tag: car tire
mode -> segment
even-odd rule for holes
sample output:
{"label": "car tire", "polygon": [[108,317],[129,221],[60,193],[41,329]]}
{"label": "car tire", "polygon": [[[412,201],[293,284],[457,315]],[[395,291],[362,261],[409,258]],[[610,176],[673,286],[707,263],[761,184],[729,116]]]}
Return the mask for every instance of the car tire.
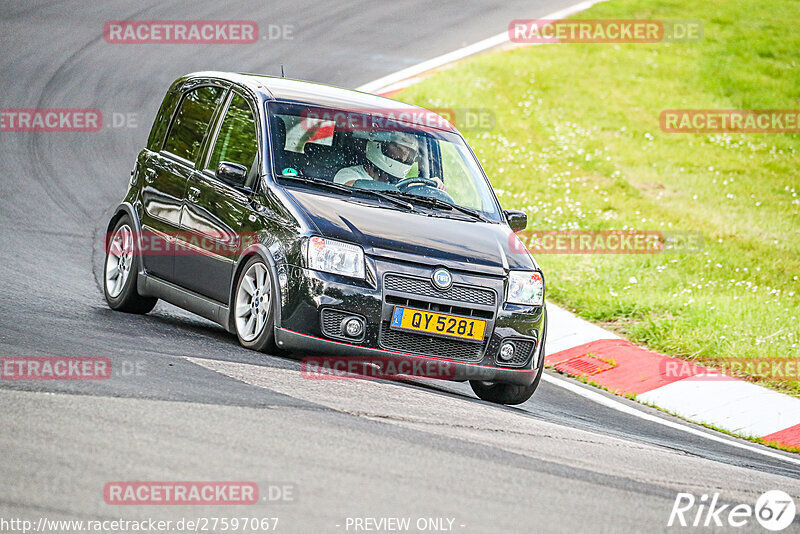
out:
{"label": "car tire", "polygon": [[470,381],[470,385],[474,393],[481,399],[490,402],[508,405],[516,405],[524,403],[534,394],[540,383],[544,368],[544,360],[543,356],[545,349],[547,326],[547,318],[546,315],[544,325],[541,344],[538,355],[541,360],[540,366],[537,374],[532,384],[528,386],[524,386],[505,383],[493,383],[482,381]]}
{"label": "car tire", "polygon": [[531,397],[538,387],[543,371],[543,366],[541,366],[532,384],[527,386],[504,383],[492,383],[474,380],[470,381],[470,385],[474,393],[481,399],[490,402],[508,405],[516,405],[524,403]]}
{"label": "car tire", "polygon": [[140,257],[136,252],[134,235],[130,218],[125,214],[117,222],[106,244],[106,255],[103,271],[103,283],[105,299],[110,307],[115,310],[129,313],[144,314],[152,310],[159,299],[152,297],[145,297],[138,294],[137,285]]}
{"label": "car tire", "polygon": [[274,289],[269,267],[261,257],[254,256],[246,262],[237,279],[233,297],[233,305],[231,311],[231,318],[234,329],[241,345],[253,350],[275,354],[279,352],[275,343],[274,332]]}

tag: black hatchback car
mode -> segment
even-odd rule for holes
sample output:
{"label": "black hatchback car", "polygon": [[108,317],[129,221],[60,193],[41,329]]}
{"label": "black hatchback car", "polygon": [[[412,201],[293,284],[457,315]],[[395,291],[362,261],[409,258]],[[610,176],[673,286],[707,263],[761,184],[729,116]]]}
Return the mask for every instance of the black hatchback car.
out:
{"label": "black hatchback car", "polygon": [[423,109],[373,95],[313,83],[264,76],[203,71],[177,79],[166,94],[146,143],[132,171],[128,192],[109,223],[106,236],[105,297],[113,310],[148,313],[160,298],[216,322],[237,335],[242,346],[262,351],[322,354],[345,361],[366,361],[378,366],[407,362],[413,365],[391,367],[405,374],[424,375],[433,361],[447,373],[435,377],[469,382],[480,399],[509,404],[525,402],[536,389],[542,374],[546,325],[543,273],[513,232],[526,228],[526,214],[511,210],[503,211],[473,152],[451,123]]}

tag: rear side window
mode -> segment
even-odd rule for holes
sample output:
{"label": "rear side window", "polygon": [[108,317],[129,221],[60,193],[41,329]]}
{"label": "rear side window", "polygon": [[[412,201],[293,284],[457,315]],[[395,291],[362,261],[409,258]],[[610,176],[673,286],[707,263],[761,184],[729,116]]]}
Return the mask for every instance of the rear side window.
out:
{"label": "rear side window", "polygon": [[214,112],[223,94],[223,89],[218,87],[205,86],[193,90],[187,93],[181,102],[180,106],[169,132],[163,149],[188,161],[194,162],[199,154],[203,139]]}
{"label": "rear side window", "polygon": [[234,93],[224,119],[220,127],[219,132],[208,167],[212,171],[216,169],[221,161],[239,164],[247,167],[249,173],[256,159],[258,144],[256,125],[254,115],[246,99],[238,94]]}

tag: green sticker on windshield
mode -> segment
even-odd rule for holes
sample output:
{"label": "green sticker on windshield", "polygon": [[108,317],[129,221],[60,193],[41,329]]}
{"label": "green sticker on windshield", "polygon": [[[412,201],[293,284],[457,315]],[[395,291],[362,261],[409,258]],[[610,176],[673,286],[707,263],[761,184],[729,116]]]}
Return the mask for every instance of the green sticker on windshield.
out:
{"label": "green sticker on windshield", "polygon": [[298,175],[298,171],[296,169],[289,167],[286,168],[282,170],[282,175],[285,176],[296,176]]}

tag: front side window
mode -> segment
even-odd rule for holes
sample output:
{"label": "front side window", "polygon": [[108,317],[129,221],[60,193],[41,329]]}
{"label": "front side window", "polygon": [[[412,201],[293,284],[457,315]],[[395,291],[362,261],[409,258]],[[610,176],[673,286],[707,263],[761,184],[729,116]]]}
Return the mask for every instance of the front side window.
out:
{"label": "front side window", "polygon": [[188,92],[184,97],[169,132],[164,146],[165,150],[179,157],[192,162],[196,161],[208,126],[224,92],[221,87],[205,86]]}
{"label": "front side window", "polygon": [[472,171],[467,163],[473,159],[466,145],[462,143],[440,142],[438,144],[441,154],[442,176],[448,192],[458,204],[480,210],[484,203],[492,201],[488,198],[483,198],[480,183],[472,178]]}
{"label": "front side window", "polygon": [[234,93],[219,131],[209,163],[207,168],[213,171],[217,168],[220,162],[236,163],[245,166],[249,173],[255,163],[258,150],[258,140],[255,117],[246,99],[238,94]]}

